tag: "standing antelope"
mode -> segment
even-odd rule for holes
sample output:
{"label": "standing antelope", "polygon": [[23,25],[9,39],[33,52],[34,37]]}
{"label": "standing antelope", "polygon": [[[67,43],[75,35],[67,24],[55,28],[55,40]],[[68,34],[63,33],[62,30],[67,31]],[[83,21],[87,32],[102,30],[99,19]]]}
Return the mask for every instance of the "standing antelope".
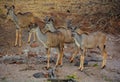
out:
{"label": "standing antelope", "polygon": [[74,38],[75,42],[75,43],[80,50],[81,48],[81,51],[80,64],[79,69],[82,71],[84,68],[84,57],[86,53],[86,51],[87,49],[92,48],[99,47],[101,51],[101,53],[103,56],[102,67],[100,68],[104,68],[106,64],[106,62],[107,54],[105,49],[106,35],[104,33],[100,32],[96,32],[87,34],[83,32],[82,34],[81,32],[81,34],[77,32],[77,28],[69,27],[69,29],[70,29],[72,33],[72,37]]}
{"label": "standing antelope", "polygon": [[36,36],[38,40],[39,41],[43,44],[47,51],[47,57],[48,55],[47,63],[47,67],[48,69],[50,67],[49,63],[50,57],[50,49],[53,48],[57,48],[60,54],[59,54],[57,59],[56,66],[60,64],[61,66],[62,64],[63,53],[64,41],[64,37],[61,32],[55,31],[57,32],[52,32],[48,31],[43,28],[44,29],[40,29],[39,26],[35,25],[37,24],[33,24],[29,26],[31,30],[30,31],[29,33],[35,32],[36,34]]}
{"label": "standing antelope", "polygon": [[15,14],[14,8],[15,9],[14,5],[9,7],[5,5],[5,7],[7,10],[7,18],[6,22],[10,19],[13,21],[16,26],[16,33],[15,46],[17,46],[18,42],[20,47],[22,42],[21,40],[22,36],[22,28],[27,27],[29,27],[27,26],[31,23],[34,23],[34,17],[32,13],[28,12],[22,14],[22,13]]}
{"label": "standing antelope", "polygon": [[[45,23],[45,29],[51,31],[52,32],[59,31],[63,34],[65,38],[64,43],[71,44],[69,43],[74,43],[74,40],[72,36],[71,35],[71,31],[70,30],[66,28],[60,27],[57,29],[55,27],[53,23],[53,18],[51,16],[50,18],[46,17],[45,20],[46,25]],[[76,47],[74,48],[76,48],[74,53],[73,54],[73,55],[70,60],[70,62],[73,62],[73,58],[75,58],[73,56],[77,54],[79,51],[80,50]]]}

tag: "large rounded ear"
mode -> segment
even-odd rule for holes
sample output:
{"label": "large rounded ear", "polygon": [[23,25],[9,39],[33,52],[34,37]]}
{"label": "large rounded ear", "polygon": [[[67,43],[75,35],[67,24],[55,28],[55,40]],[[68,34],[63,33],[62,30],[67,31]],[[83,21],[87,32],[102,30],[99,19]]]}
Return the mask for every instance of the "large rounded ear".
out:
{"label": "large rounded ear", "polygon": [[49,18],[49,22],[50,21],[54,22],[54,17],[53,16]]}
{"label": "large rounded ear", "polygon": [[8,9],[8,6],[6,5],[4,5],[4,8]]}
{"label": "large rounded ear", "polygon": [[74,26],[74,30],[75,30],[79,27],[76,26]]}
{"label": "large rounded ear", "polygon": [[13,5],[10,7],[13,9],[15,9],[15,6]]}

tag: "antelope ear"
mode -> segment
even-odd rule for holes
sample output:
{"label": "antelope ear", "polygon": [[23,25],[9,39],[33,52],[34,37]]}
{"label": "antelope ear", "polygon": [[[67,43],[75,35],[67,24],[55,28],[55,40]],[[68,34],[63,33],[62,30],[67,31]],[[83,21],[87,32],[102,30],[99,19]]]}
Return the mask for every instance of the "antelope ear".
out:
{"label": "antelope ear", "polygon": [[74,29],[75,30],[79,27],[75,26]]}
{"label": "antelope ear", "polygon": [[12,4],[11,8],[15,9],[15,6],[13,5]]}
{"label": "antelope ear", "polygon": [[8,6],[6,5],[4,5],[4,8],[8,9]]}
{"label": "antelope ear", "polygon": [[54,21],[54,17],[53,16],[48,19],[51,20],[53,23]]}

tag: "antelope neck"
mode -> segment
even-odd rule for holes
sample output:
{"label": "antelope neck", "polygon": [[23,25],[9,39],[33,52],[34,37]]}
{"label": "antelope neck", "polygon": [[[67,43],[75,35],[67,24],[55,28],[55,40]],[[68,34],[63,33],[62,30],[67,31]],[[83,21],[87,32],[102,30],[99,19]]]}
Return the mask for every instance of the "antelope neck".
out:
{"label": "antelope neck", "polygon": [[19,26],[18,19],[14,12],[10,12],[11,18],[12,16],[13,21],[15,24],[17,29],[21,28]]}
{"label": "antelope neck", "polygon": [[43,34],[39,28],[38,26],[36,29],[36,35],[39,41],[47,48],[47,45],[45,44],[47,40],[47,38],[46,34]]}

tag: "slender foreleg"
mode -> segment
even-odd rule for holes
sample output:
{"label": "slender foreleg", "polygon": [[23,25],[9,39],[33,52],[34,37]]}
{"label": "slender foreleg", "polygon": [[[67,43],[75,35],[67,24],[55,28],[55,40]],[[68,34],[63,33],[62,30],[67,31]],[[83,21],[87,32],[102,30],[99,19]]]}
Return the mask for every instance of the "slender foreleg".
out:
{"label": "slender foreleg", "polygon": [[28,41],[26,42],[30,43],[30,41],[32,34],[33,33],[29,32],[28,39]]}
{"label": "slender foreleg", "polygon": [[81,70],[81,72],[84,68],[84,62],[85,56],[84,58],[86,50],[87,49],[83,49],[82,52],[81,56],[80,57],[80,65],[79,70]]}
{"label": "slender foreleg", "polygon": [[48,56],[47,63],[47,70],[50,66],[50,48],[45,49],[47,50],[47,58]]}
{"label": "slender foreleg", "polygon": [[60,54],[59,65],[63,65],[63,60],[62,62],[63,58],[63,54],[64,56],[63,49],[63,45],[60,49]]}
{"label": "slender foreleg", "polygon": [[33,35],[34,39],[33,40],[35,43],[36,39],[36,32],[34,32]]}
{"label": "slender foreleg", "polygon": [[17,46],[19,34],[19,30],[17,28],[16,30],[16,35],[15,42],[15,46]]}
{"label": "slender foreleg", "polygon": [[57,67],[59,63],[60,57],[60,53],[59,55],[60,51],[60,48],[58,48],[58,50],[57,61],[55,66]]}
{"label": "slender foreleg", "polygon": [[101,68],[103,69],[106,65],[107,55],[107,51],[106,53],[105,46],[102,52],[103,58],[103,59]]}
{"label": "slender foreleg", "polygon": [[21,48],[22,42],[22,31],[20,27],[19,32],[19,45]]}
{"label": "slender foreleg", "polygon": [[72,56],[70,60],[71,64],[73,61],[74,57],[78,54],[79,50],[79,49],[80,48],[76,47],[75,51]]}

